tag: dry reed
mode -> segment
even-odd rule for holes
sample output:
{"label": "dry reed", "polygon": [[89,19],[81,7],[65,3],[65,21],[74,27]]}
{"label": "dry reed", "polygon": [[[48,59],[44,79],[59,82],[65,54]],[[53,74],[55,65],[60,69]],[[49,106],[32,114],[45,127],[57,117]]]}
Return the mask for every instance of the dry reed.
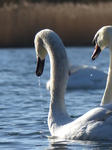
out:
{"label": "dry reed", "polygon": [[91,45],[91,42],[94,35],[97,30],[101,27],[105,25],[111,25],[112,23],[112,2],[103,3],[95,4],[77,4],[69,3],[57,4],[39,3],[31,4],[33,3],[28,3],[24,2],[23,4],[18,5],[14,4],[10,4],[9,6],[5,5],[1,8],[0,9],[0,47],[28,47],[33,46],[33,40],[36,33],[40,30],[45,28],[49,28],[53,30],[57,33],[59,34],[63,41],[66,46],[84,46]]}

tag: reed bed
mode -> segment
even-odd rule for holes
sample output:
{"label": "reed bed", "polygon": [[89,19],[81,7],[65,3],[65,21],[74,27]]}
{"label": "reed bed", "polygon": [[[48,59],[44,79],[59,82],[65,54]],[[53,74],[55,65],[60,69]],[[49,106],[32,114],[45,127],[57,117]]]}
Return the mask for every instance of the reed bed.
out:
{"label": "reed bed", "polygon": [[0,9],[0,47],[29,47],[33,46],[33,42],[35,34],[42,29],[47,28],[51,29],[58,33],[61,38],[66,46],[85,46],[92,45],[91,42],[96,31],[101,27],[105,25],[112,25],[112,2],[101,3],[93,4],[82,4],[66,3],[60,4],[38,3],[29,3],[25,2],[18,5],[16,4],[5,5],[1,8]]}

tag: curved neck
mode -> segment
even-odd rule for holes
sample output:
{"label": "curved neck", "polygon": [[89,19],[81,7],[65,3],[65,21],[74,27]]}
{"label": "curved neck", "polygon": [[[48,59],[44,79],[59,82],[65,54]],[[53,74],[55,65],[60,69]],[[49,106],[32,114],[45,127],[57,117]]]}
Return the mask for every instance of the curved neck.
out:
{"label": "curved neck", "polygon": [[110,61],[108,75],[106,86],[105,90],[101,103],[101,105],[105,104],[112,103],[112,45],[108,48],[110,48]]}
{"label": "curved neck", "polygon": [[50,89],[51,99],[49,113],[48,120],[49,128],[51,129],[54,122],[57,126],[58,126],[64,123],[67,123],[69,119],[68,120],[69,116],[66,109],[65,102],[65,94],[67,82],[68,76],[68,61],[66,53],[65,48],[61,41],[59,39],[54,42],[53,42],[46,45],[51,45],[48,49],[48,46],[46,49],[48,52],[50,58],[51,70],[50,85]]}

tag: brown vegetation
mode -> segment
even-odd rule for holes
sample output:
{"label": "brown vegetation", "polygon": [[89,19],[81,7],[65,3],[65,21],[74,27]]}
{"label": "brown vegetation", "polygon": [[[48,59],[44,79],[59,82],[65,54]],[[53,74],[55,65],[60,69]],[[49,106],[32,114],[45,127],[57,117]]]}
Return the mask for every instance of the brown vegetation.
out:
{"label": "brown vegetation", "polygon": [[40,30],[45,28],[49,28],[55,31],[62,39],[65,45],[74,46],[82,46],[91,45],[91,42],[94,35],[97,30],[101,27],[105,25],[112,25],[112,2],[103,3],[95,4],[80,4],[66,3],[60,4],[38,3],[28,3],[24,2],[23,4],[10,4],[9,6],[5,5],[1,8],[0,9],[0,47],[25,47],[33,46],[33,42],[35,34]]}

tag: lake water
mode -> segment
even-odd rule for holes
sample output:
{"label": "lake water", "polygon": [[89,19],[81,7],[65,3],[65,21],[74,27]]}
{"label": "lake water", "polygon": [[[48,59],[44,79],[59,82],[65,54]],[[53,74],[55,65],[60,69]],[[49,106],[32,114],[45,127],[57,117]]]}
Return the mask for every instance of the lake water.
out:
{"label": "lake water", "polygon": [[[5,150],[22,150],[26,149],[33,150],[44,149],[48,150],[55,149],[61,150],[84,149],[112,149],[112,143],[105,141],[69,141],[63,140],[65,141],[60,141],[56,139],[51,139],[47,123],[47,118],[49,109],[50,97],[49,91],[46,90],[46,83],[49,78],[50,73],[49,72],[50,68],[49,59],[48,55],[47,57],[44,69],[44,72],[40,79],[35,75],[36,63],[37,62],[34,48],[30,49],[0,49],[0,149]],[[71,116],[75,119],[85,113],[89,110],[100,105],[100,103],[104,90],[105,89],[99,90],[81,90],[67,91],[65,96],[66,100],[66,106],[68,111]],[[108,71],[109,59],[109,50],[107,49],[102,52],[98,58],[94,61],[91,60],[91,56],[93,52],[94,48],[92,47],[71,47],[73,48],[66,47],[67,51],[68,57],[72,64],[77,65],[83,65],[83,64],[91,66],[95,66],[104,71]]]}

